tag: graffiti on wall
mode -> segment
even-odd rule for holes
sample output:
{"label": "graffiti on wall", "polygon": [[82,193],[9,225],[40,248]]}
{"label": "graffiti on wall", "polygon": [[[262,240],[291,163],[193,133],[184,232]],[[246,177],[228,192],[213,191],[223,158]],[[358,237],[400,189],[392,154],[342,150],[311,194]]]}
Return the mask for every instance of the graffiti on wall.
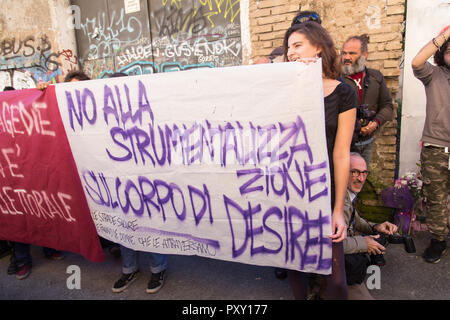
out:
{"label": "graffiti on wall", "polygon": [[211,65],[215,67],[238,65],[242,64],[240,30],[240,1],[227,0],[223,1],[195,0],[191,4],[179,1],[157,0],[152,0],[150,14],[153,53],[155,62],[178,62],[188,65]]}
{"label": "graffiti on wall", "polygon": [[30,72],[28,70],[18,69],[13,69],[7,70],[0,71],[0,91],[2,91],[5,87],[9,86],[13,87],[18,90],[23,89],[32,88],[36,88],[36,83]]}
{"label": "graffiti on wall", "polygon": [[371,5],[373,6],[368,6],[367,11],[365,17],[365,21],[369,29],[380,29],[381,27],[381,11],[380,7]]}
{"label": "graffiti on wall", "polygon": [[206,63],[211,63],[216,66],[230,65],[233,61],[239,59],[241,52],[241,44],[239,38],[234,38],[228,39],[223,34],[217,33],[204,35],[194,36],[185,40],[178,41],[178,40],[169,41],[169,39],[157,39],[152,44],[144,46],[140,45],[128,48],[120,54],[116,56],[116,61],[119,67],[126,66],[134,61],[151,59],[152,57],[156,60],[167,61],[177,61],[184,59],[188,61],[195,60],[200,64]]}
{"label": "graffiti on wall", "polygon": [[[223,1],[200,0],[193,3],[192,7],[187,7],[179,1],[175,1],[161,0],[162,7],[152,12],[152,18],[155,28],[152,29],[152,32],[157,34],[161,37],[174,35],[180,32],[186,32],[191,34],[195,34],[209,28],[213,28],[218,24],[220,25],[224,21],[231,23],[239,20],[240,6],[240,1],[227,0]],[[157,1],[154,1],[157,8]]]}
{"label": "graffiti on wall", "polygon": [[107,6],[83,0],[78,0],[77,4],[81,6],[81,18],[80,29],[76,31],[80,63],[84,71],[93,78],[103,78],[114,72],[123,72],[132,75],[185,70],[196,68],[208,68],[238,65],[242,64],[242,50],[240,34],[240,0],[224,0],[220,1],[202,0],[187,1],[175,0],[155,0],[141,1],[139,9],[125,15],[125,8],[117,6],[117,1],[107,0]]}
{"label": "graffiti on wall", "polygon": [[38,81],[51,81],[74,69],[78,69],[78,57],[69,49],[58,51],[54,49],[48,36],[44,35],[39,37],[31,35],[19,40],[15,37],[2,39],[0,43],[0,87],[8,86],[12,86],[17,89],[33,88]]}
{"label": "graffiti on wall", "polygon": [[141,21],[132,15],[125,17],[124,9],[122,8],[120,12],[112,11],[111,15],[107,18],[107,12],[100,12],[95,16],[91,18],[86,18],[81,24],[81,30],[87,38],[89,42],[87,57],[89,60],[109,57],[120,50],[122,48],[134,43],[140,39],[142,35],[142,25]]}

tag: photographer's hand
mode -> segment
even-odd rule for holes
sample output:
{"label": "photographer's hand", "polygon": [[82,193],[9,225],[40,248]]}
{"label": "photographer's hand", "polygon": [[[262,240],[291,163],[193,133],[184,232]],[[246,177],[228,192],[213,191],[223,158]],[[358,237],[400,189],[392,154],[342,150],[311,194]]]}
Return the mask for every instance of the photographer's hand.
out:
{"label": "photographer's hand", "polygon": [[387,221],[383,223],[375,226],[374,225],[374,229],[380,233],[382,233],[390,235],[395,234],[393,233],[397,232],[398,228],[397,226]]}
{"label": "photographer's hand", "polygon": [[51,81],[45,82],[40,81],[40,82],[37,83],[36,88],[40,90],[45,90],[51,83]]}
{"label": "photographer's hand", "polygon": [[375,121],[370,121],[367,125],[361,128],[360,135],[364,136],[369,135],[371,135],[378,127],[378,123]]}
{"label": "photographer's hand", "polygon": [[375,238],[379,238],[379,235],[375,235],[377,236],[366,236],[364,237],[367,244],[368,249],[368,253],[372,255],[381,254],[383,254],[386,249],[386,248],[373,239]]}

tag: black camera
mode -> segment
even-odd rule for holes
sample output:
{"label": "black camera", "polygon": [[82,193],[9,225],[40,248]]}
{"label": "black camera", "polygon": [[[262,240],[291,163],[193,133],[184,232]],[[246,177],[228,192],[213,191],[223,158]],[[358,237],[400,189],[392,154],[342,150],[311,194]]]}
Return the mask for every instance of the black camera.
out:
{"label": "black camera", "polygon": [[[403,244],[404,248],[407,253],[415,253],[416,251],[415,245],[413,240],[411,236],[407,235],[396,234],[392,235],[379,234],[379,238],[374,238],[375,242],[376,241],[385,247],[389,244]],[[371,264],[373,265],[384,266],[386,263],[383,254],[378,254],[376,255],[370,255]]]}
{"label": "black camera", "polygon": [[361,126],[362,127],[367,126],[370,121],[372,121],[376,114],[376,112],[368,108],[368,104],[362,104],[357,107],[357,117],[358,121]]}
{"label": "black camera", "polygon": [[404,244],[404,248],[407,253],[415,253],[416,251],[415,245],[413,240],[411,236],[407,235],[393,234],[395,235],[388,235],[387,239],[388,243],[395,244]]}

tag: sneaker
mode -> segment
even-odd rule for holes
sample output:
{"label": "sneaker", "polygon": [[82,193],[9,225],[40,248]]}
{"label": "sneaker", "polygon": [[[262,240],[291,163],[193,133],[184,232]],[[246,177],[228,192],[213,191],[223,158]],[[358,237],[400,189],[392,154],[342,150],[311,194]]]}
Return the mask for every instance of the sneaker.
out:
{"label": "sneaker", "polygon": [[164,270],[158,273],[152,273],[152,275],[147,287],[146,292],[150,294],[158,292],[163,286],[165,282],[165,276],[166,270]]}
{"label": "sneaker", "polygon": [[19,281],[20,280],[27,278],[31,272],[31,264],[28,263],[18,268],[16,275],[16,277]]}
{"label": "sneaker", "polygon": [[62,260],[66,257],[65,256],[61,251],[56,251],[48,255],[46,255],[47,260],[48,259],[55,260]]}
{"label": "sneaker", "polygon": [[113,292],[118,293],[123,291],[132,283],[138,278],[138,275],[139,271],[135,271],[135,272],[128,274],[122,274],[121,278],[115,283],[112,289]]}
{"label": "sneaker", "polygon": [[445,254],[446,250],[446,242],[445,240],[441,241],[438,240],[433,238],[429,246],[424,252],[423,257],[426,262],[433,263],[438,263],[440,260],[442,255]]}

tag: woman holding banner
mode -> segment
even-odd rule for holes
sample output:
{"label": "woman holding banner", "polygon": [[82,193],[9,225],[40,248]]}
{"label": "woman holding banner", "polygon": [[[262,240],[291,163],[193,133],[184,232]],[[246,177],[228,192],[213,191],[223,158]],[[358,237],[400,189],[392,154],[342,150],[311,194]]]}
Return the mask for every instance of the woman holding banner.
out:
{"label": "woman holding banner", "polygon": [[[326,299],[348,299],[348,291],[346,282],[343,246],[342,241],[346,238],[347,234],[343,210],[346,190],[350,167],[350,147],[356,119],[356,113],[357,99],[356,94],[351,87],[337,80],[340,75],[340,68],[336,49],[333,41],[327,31],[319,24],[315,22],[306,22],[301,24],[295,24],[286,31],[284,39],[284,53],[286,61],[315,62],[318,58],[322,59],[326,136],[331,178],[332,233],[329,237],[332,241],[332,274],[325,277],[327,286],[326,293]],[[308,279],[306,273],[290,270],[287,274],[296,299],[305,299],[307,295]]]}

